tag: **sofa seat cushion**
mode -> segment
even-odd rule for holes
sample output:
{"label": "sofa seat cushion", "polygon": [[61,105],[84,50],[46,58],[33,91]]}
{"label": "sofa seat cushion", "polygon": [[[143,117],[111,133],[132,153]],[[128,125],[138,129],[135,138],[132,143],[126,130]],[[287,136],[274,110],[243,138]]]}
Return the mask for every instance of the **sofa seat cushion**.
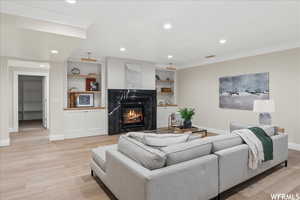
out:
{"label": "sofa seat cushion", "polygon": [[96,148],[92,149],[92,158],[103,171],[106,171],[106,151],[109,150],[117,150],[117,144],[112,145],[103,146]]}
{"label": "sofa seat cushion", "polygon": [[136,140],[124,135],[122,135],[119,139],[118,145],[118,149],[119,151],[135,161],[140,164],[146,168],[151,170],[158,169],[164,167],[166,159],[166,157],[165,153],[159,150],[160,149],[153,148],[142,143]]}
{"label": "sofa seat cushion", "polygon": [[212,149],[212,144],[209,142],[201,140],[203,139],[198,139],[189,142],[177,144],[166,147],[161,148],[161,152],[162,150],[166,155],[167,156],[166,163],[167,166],[173,165],[178,163],[187,161],[210,154]]}

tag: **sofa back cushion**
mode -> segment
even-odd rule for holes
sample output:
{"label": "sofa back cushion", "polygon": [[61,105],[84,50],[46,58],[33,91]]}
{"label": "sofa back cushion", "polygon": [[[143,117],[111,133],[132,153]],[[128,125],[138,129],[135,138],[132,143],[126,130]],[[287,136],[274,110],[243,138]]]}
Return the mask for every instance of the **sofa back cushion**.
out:
{"label": "sofa back cushion", "polygon": [[227,134],[225,135],[221,135],[209,137],[204,138],[203,140],[207,141],[212,143],[212,151],[214,154],[214,152],[229,148],[239,145],[244,143],[241,137],[235,134]]}
{"label": "sofa back cushion", "polygon": [[235,122],[230,122],[230,133],[236,130],[246,129],[254,126],[252,125],[246,124]]}
{"label": "sofa back cushion", "polygon": [[152,148],[136,140],[124,135],[122,135],[119,139],[118,145],[118,149],[119,151],[143,166],[148,169],[152,170],[164,167],[165,166],[166,158],[166,154],[158,149]]}
{"label": "sofa back cushion", "polygon": [[165,153],[167,157],[166,161],[166,165],[168,166],[176,164],[182,162],[190,160],[207,155],[211,153],[212,148],[212,144],[209,142],[203,141],[202,139],[198,139],[189,142],[177,144],[166,147],[161,148],[161,151]]}
{"label": "sofa back cushion", "polygon": [[255,127],[259,127],[263,129],[270,137],[277,134],[277,128],[275,126],[269,125],[258,125],[244,124],[236,122],[231,122],[230,125],[230,132],[232,132],[236,130],[246,129],[248,128]]}

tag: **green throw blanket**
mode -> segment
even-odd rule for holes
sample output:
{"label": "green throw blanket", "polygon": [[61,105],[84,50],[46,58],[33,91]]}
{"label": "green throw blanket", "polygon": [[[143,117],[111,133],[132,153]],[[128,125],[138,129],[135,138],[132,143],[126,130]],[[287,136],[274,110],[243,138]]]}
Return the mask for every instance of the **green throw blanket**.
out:
{"label": "green throw blanket", "polygon": [[255,134],[257,138],[261,141],[263,147],[264,157],[264,162],[271,160],[273,160],[273,142],[270,136],[267,135],[265,131],[261,128],[257,127],[253,127],[248,129]]}

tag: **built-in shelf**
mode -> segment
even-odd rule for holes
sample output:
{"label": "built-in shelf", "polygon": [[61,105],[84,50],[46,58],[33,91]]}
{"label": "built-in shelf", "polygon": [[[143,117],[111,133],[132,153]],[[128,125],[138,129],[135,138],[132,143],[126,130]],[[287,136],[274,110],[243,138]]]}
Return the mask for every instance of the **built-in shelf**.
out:
{"label": "built-in shelf", "polygon": [[70,91],[67,93],[71,93],[75,94],[73,93],[78,94],[89,94],[93,93],[96,94],[101,93],[101,91]]}
{"label": "built-in shelf", "polygon": [[175,104],[164,104],[160,105],[156,105],[159,107],[177,107],[179,105]]}
{"label": "built-in shelf", "polygon": [[166,83],[174,83],[174,80],[156,80],[157,82]]}
{"label": "built-in shelf", "polygon": [[104,107],[77,107],[73,108],[64,108],[64,110],[101,110],[106,108]]}
{"label": "built-in shelf", "polygon": [[174,92],[157,92],[160,94],[174,94]]}
{"label": "built-in shelf", "polygon": [[76,75],[72,74],[68,74],[68,78],[84,78],[82,79],[91,78],[95,78],[101,75],[98,74],[92,75],[80,75],[82,74]]}

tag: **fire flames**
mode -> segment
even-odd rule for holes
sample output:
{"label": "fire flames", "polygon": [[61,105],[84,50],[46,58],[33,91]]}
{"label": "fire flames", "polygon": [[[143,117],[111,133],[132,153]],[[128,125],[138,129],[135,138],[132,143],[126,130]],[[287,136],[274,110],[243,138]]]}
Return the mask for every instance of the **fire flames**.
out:
{"label": "fire flames", "polygon": [[136,120],[140,118],[141,118],[141,113],[139,113],[134,110],[130,110],[127,115],[127,118],[130,120]]}

